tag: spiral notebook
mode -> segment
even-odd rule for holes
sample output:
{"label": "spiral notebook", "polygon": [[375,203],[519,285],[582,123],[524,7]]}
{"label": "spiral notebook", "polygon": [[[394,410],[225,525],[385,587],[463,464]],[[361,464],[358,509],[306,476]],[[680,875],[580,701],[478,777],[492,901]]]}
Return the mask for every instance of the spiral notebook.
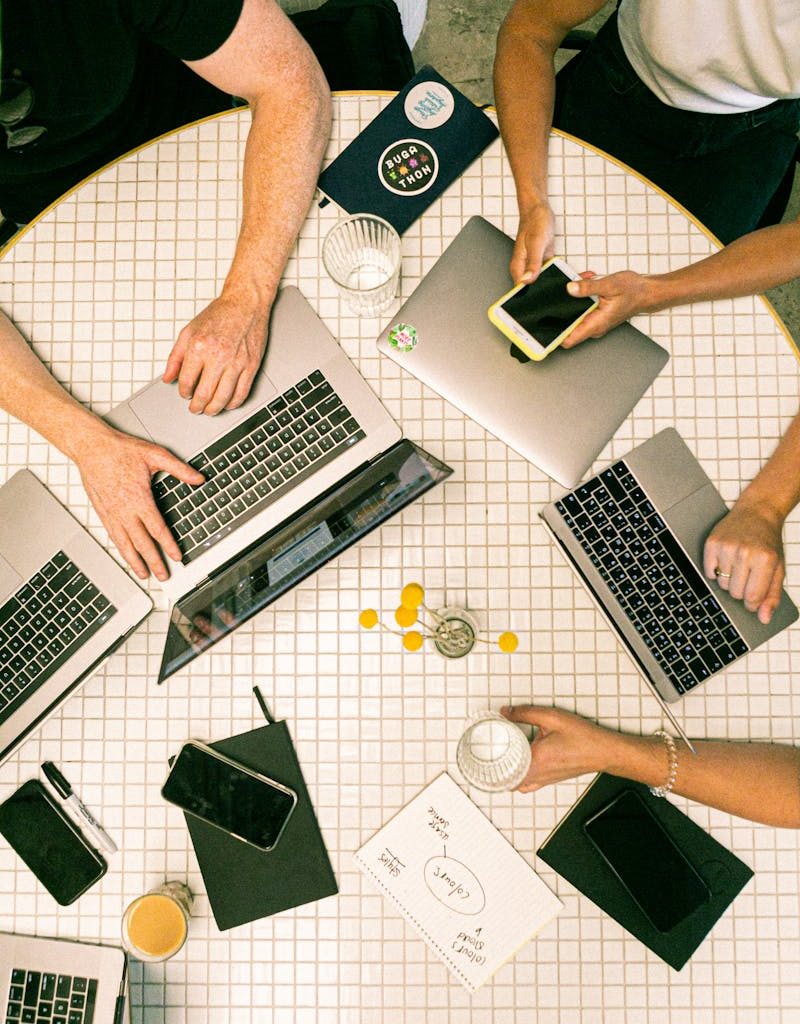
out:
{"label": "spiral notebook", "polygon": [[562,904],[528,864],[446,772],[440,774],[355,853],[356,862],[362,871],[397,908],[460,982],[473,993],[561,910]]}

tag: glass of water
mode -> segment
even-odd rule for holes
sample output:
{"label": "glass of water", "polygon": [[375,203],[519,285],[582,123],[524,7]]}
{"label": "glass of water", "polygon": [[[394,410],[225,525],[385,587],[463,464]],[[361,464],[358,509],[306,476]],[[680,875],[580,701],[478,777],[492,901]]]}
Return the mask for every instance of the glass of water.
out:
{"label": "glass of water", "polygon": [[515,789],[527,775],[531,761],[531,750],[529,740],[521,728],[498,713],[487,709],[470,719],[458,743],[456,758],[458,767],[467,782],[479,789],[488,792],[496,792]]}
{"label": "glass of water", "polygon": [[330,231],[323,242],[322,259],[326,271],[335,283],[347,307],[359,316],[377,316],[390,306],[397,290],[400,267],[400,238],[392,226],[382,218],[369,214],[354,214],[339,221]]}

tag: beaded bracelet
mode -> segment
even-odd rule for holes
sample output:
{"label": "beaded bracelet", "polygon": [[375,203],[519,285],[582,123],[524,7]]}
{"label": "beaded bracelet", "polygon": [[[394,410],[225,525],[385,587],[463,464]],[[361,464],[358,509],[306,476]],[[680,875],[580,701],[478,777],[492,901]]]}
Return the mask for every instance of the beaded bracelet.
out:
{"label": "beaded bracelet", "polygon": [[672,736],[663,730],[659,729],[653,734],[662,738],[667,749],[669,763],[667,779],[663,785],[655,787],[649,787],[651,794],[657,797],[664,797],[671,792],[676,781],[678,768],[678,756],[675,742]]}

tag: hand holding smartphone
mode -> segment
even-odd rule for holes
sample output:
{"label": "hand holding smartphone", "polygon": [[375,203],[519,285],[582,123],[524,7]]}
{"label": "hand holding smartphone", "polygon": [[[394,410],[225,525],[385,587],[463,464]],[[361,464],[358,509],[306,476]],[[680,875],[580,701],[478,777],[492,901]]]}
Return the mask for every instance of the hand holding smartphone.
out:
{"label": "hand holding smartphone", "polygon": [[488,315],[492,323],[531,359],[542,360],[564,341],[575,327],[598,305],[597,300],[589,298],[576,298],[569,295],[565,288],[569,281],[579,279],[579,275],[562,260],[552,259],[544,264],[537,279],[533,283],[516,285],[489,308]]}

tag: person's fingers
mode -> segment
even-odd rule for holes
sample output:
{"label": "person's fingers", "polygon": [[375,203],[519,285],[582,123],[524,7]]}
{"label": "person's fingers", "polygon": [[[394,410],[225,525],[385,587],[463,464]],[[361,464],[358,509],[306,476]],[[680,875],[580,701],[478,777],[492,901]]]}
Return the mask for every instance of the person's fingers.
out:
{"label": "person's fingers", "polygon": [[[720,566],[720,585],[727,589],[731,597],[739,600],[743,599],[751,572],[751,564],[745,553],[741,553],[734,559],[730,570]],[[730,579],[726,578],[725,572],[730,572]]]}
{"label": "person's fingers", "polygon": [[239,377],[238,371],[229,368],[225,370],[218,382],[216,389],[212,397],[204,409],[204,413],[211,416],[216,415],[228,406],[236,388]]}
{"label": "person's fingers", "polygon": [[151,474],[160,471],[166,472],[174,476],[181,481],[190,485],[197,486],[205,482],[205,477],[198,471],[165,449],[158,446],[153,446],[149,449],[147,461]]}
{"label": "person's fingers", "polygon": [[586,276],[582,274],[580,280],[572,280],[567,283],[566,288],[567,292],[573,297],[592,297],[601,295],[605,291],[605,287],[602,283],[605,279],[594,274],[590,276]]}
{"label": "person's fingers", "polygon": [[713,533],[705,541],[703,556],[703,568],[705,576],[709,579],[715,579],[717,576],[716,570],[719,568],[720,546]]}
{"label": "person's fingers", "polygon": [[500,709],[500,713],[510,721],[535,725],[541,728],[545,727],[558,717],[558,712],[552,708],[543,708],[533,705],[518,705],[516,706],[505,706]]}
{"label": "person's fingers", "polygon": [[136,519],[127,530],[132,543],[149,568],[159,580],[164,581],[168,578],[168,572],[157,546],[143,523],[140,519]]}
{"label": "person's fingers", "polygon": [[175,562],[180,562],[183,558],[176,541],[153,501],[140,514],[140,518],[143,525],[150,537],[159,544],[166,555]]}
{"label": "person's fingers", "polygon": [[594,271],[590,270],[586,270],[579,273],[579,277],[583,280],[591,280],[596,279],[598,275]]}
{"label": "person's fingers", "polygon": [[180,333],[169,355],[162,378],[163,382],[170,383],[178,378],[181,368],[189,343],[189,333],[186,327]]}
{"label": "person's fingers", "polygon": [[189,349],[183,360],[178,378],[178,386],[179,394],[186,400],[191,399],[195,389],[204,369],[203,359],[196,347]]}
{"label": "person's fingers", "polygon": [[595,309],[586,316],[569,334],[562,343],[562,347],[568,349],[572,348],[587,340],[601,337],[617,324],[617,320],[608,310]]}
{"label": "person's fingers", "polygon": [[148,578],[149,574],[147,566],[127,533],[122,527],[109,527],[109,536],[121,554],[124,559],[139,578],[144,580]]}
{"label": "person's fingers", "polygon": [[225,369],[216,364],[206,363],[202,368],[200,375],[195,384],[189,407],[189,411],[194,414],[201,414],[205,412],[209,403],[214,397],[222,379],[225,375]]}
{"label": "person's fingers", "polygon": [[535,280],[536,272],[530,272],[528,269],[528,254],[525,236],[521,234],[517,237],[509,266],[509,270],[512,281],[516,284],[521,283],[529,283]]}
{"label": "person's fingers", "polygon": [[782,560],[775,569],[770,583],[766,595],[757,610],[759,620],[764,624],[769,623],[780,601],[781,597],[782,587],[785,576],[785,568]]}
{"label": "person's fingers", "polygon": [[246,399],[250,392],[257,367],[255,369],[245,368],[241,373],[236,384],[233,394],[227,404],[227,408],[232,410],[241,406]]}
{"label": "person's fingers", "polygon": [[768,593],[776,566],[776,559],[771,553],[761,552],[754,555],[750,560],[750,570],[742,597],[747,611],[755,612]]}

